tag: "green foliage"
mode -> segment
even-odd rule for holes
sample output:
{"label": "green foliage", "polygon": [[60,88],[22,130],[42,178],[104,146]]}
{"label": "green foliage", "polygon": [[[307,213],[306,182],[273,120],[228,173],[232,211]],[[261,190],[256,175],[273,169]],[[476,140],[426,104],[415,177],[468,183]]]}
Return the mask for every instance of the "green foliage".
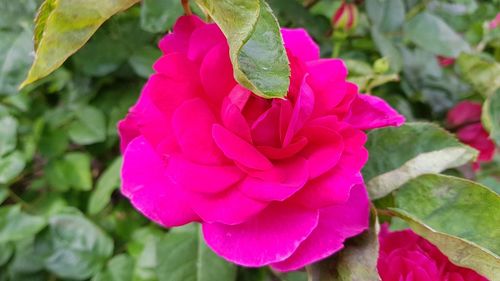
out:
{"label": "green foliage", "polygon": [[[369,133],[369,139],[366,146],[370,154],[370,158],[363,171],[364,178],[367,182],[367,187],[372,199],[377,199],[385,196],[399,187],[409,180],[425,173],[438,173],[450,168],[457,167],[467,163],[477,156],[477,151],[461,143],[452,135],[434,124],[426,123],[408,123],[398,128],[386,128],[375,130]],[[396,146],[405,147],[398,153],[386,153]]]}
{"label": "green foliage", "polygon": [[[256,269],[237,267],[217,257],[204,243],[197,225],[167,230],[154,225],[137,212],[119,192],[121,160],[116,125],[136,100],[155,60],[161,56],[157,43],[184,11],[178,0],[117,0],[111,1],[53,0],[0,0],[0,281],[42,280],[151,281],[172,280],[307,281],[307,272],[276,273],[266,268]],[[407,117],[407,124],[399,128],[386,128],[368,133],[369,160],[363,172],[369,192],[385,222],[388,214],[404,219],[398,226],[411,228],[436,245],[457,264],[472,268],[493,279],[499,275],[499,226],[500,156],[473,174],[469,164],[478,153],[461,143],[443,128],[446,112],[459,101],[467,99],[483,103],[482,122],[496,144],[500,143],[500,67],[500,29],[490,30],[486,26],[498,11],[499,1],[367,0],[357,6],[361,16],[356,30],[347,35],[334,33],[330,25],[331,17],[341,1],[257,0],[191,1],[192,9],[204,19],[210,18],[219,24],[228,38],[236,77],[241,84],[265,97],[282,97],[288,87],[289,67],[278,26],[305,28],[320,46],[322,57],[331,57],[335,51],[347,63],[350,80],[358,84],[361,91],[382,97]],[[378,280],[376,269],[378,221],[374,220],[369,231],[349,240],[342,252],[311,267],[310,273],[319,272],[323,280]],[[455,64],[445,67],[439,65],[436,55],[456,57]],[[494,190],[497,194],[482,185],[456,177],[470,177]],[[428,175],[424,173],[444,173],[456,176]],[[26,77],[23,90],[18,87]]]}

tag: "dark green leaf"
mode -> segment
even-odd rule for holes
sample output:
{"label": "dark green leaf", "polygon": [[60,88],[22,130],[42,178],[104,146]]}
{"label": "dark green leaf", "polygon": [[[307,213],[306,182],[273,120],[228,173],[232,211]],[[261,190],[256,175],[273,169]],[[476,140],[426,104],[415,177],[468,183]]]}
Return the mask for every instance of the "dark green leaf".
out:
{"label": "dark green leaf", "polygon": [[448,57],[457,57],[462,52],[470,50],[470,47],[467,42],[440,18],[427,12],[423,12],[411,19],[406,25],[405,30],[409,39],[413,41],[416,45],[437,55]]}
{"label": "dark green leaf", "polygon": [[158,262],[157,273],[160,281],[210,281],[214,280],[223,281],[230,281],[235,280],[236,274],[236,267],[220,258],[207,247],[203,240],[199,226],[194,224],[174,229],[160,241],[158,251]]}
{"label": "dark green leaf", "polygon": [[93,215],[99,212],[109,203],[111,195],[114,190],[119,187],[120,183],[120,171],[122,162],[122,158],[120,157],[113,161],[111,165],[106,169],[97,181],[96,187],[90,196],[87,208],[89,214]]}
{"label": "dark green leaf", "polygon": [[18,241],[24,239],[29,238],[33,236],[41,230],[46,224],[45,219],[40,217],[34,216],[24,213],[19,205],[14,205],[0,208],[0,243],[3,243],[11,241]]}
{"label": "dark green leaf", "polygon": [[[425,173],[437,173],[449,168],[460,166],[474,159],[478,155],[475,150],[461,143],[452,135],[436,125],[429,123],[409,123],[397,128],[387,128],[371,131],[368,135],[367,147],[370,157],[362,173],[367,183],[367,188],[372,199],[382,198],[409,180]],[[400,148],[396,152],[394,148]]]}
{"label": "dark green leaf", "polygon": [[226,36],[230,47],[230,55],[234,70],[234,76],[238,82],[258,95],[267,98],[284,97],[288,89],[290,72],[288,60],[277,21],[268,5],[262,0],[196,0],[197,4],[214,19]]}
{"label": "dark green leaf", "polygon": [[473,269],[487,278],[494,280],[500,275],[500,246],[498,242],[500,235],[500,196],[486,187],[467,180],[443,175],[430,174],[421,176],[412,180],[399,189],[395,196],[395,208],[390,209],[406,221],[414,231],[434,244],[455,264]]}
{"label": "dark green leaf", "polygon": [[1,243],[0,244],[0,266],[4,265],[9,260],[12,255],[14,251],[14,247],[12,244],[12,243],[7,242],[3,242]]}
{"label": "dark green leaf", "polygon": [[50,236],[52,241],[53,251],[45,261],[46,268],[58,276],[64,278],[80,280],[86,279],[98,273],[104,265],[106,261],[113,253],[113,240],[104,232],[78,212],[69,209],[67,212],[52,216],[49,221],[50,229]]}
{"label": "dark green leaf", "polygon": [[47,166],[45,171],[47,180],[51,186],[61,191],[65,191],[71,188],[78,190],[90,190],[92,186],[91,166],[89,155],[82,153],[75,152],[66,154],[63,158],[52,160]]}
{"label": "dark green leaf", "polygon": [[86,106],[79,109],[76,113],[76,119],[71,125],[68,132],[71,141],[77,144],[83,145],[87,145],[96,143],[104,141],[106,138],[106,122],[104,114],[98,109],[94,107],[90,106]]}
{"label": "dark green leaf", "polygon": [[38,47],[35,55],[35,59],[26,79],[22,84],[22,87],[48,75],[56,69],[70,56],[85,44],[85,43],[99,27],[102,23],[115,14],[130,7],[139,0],[118,0],[114,1],[86,0],[76,0],[72,1],[59,1],[55,2],[53,7],[44,11],[50,10],[50,14],[46,16],[46,20],[37,22],[43,26],[43,32],[37,29],[38,33],[43,33],[43,36],[39,36]]}
{"label": "dark green leaf", "polygon": [[402,61],[402,56],[400,52],[394,43],[385,35],[380,32],[376,27],[372,27],[371,32],[372,38],[374,42],[381,54],[389,60],[390,68],[392,72],[398,72],[401,70],[403,62]]}
{"label": "dark green leaf", "polygon": [[138,75],[144,78],[148,78],[153,72],[152,66],[155,61],[161,56],[161,52],[156,48],[149,46],[145,46],[136,50],[129,59],[129,63],[137,75]]}

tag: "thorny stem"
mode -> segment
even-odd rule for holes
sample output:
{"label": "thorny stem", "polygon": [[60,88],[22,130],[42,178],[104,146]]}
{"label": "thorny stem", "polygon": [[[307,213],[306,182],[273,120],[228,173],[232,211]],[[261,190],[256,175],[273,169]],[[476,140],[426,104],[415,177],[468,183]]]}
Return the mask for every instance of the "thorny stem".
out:
{"label": "thorny stem", "polygon": [[189,4],[189,0],[181,0],[181,3],[183,7],[185,15],[192,15],[192,12]]}

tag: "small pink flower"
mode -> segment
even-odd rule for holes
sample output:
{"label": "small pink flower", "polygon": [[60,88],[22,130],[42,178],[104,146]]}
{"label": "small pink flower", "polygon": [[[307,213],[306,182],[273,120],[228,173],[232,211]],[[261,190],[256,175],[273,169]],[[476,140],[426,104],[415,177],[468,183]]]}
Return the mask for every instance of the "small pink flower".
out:
{"label": "small pink flower", "polygon": [[336,59],[320,59],[318,47],[303,29],[283,29],[282,34],[291,66],[291,83],[285,99],[265,99],[257,96],[235,82],[227,42],[217,25],[205,23],[195,16],[184,16],[177,21],[171,34],[164,37],[159,44],[164,55],[153,65],[155,71],[146,84],[139,99],[119,126],[124,162],[122,170],[122,193],[147,217],[165,227],[174,227],[193,222],[201,222],[204,237],[209,247],[228,260],[244,266],[259,266],[270,265],[278,270],[293,270],[328,256],[341,249],[345,239],[358,234],[367,228],[369,211],[368,200],[360,171],[369,156],[364,146],[366,135],[362,130],[402,124],[405,120],[380,98],[359,94],[357,86],[346,81],[347,71],[343,61]]}
{"label": "small pink flower", "polygon": [[472,270],[454,265],[438,248],[427,241],[410,230],[391,232],[388,229],[387,225],[383,225],[379,236],[380,247],[377,267],[382,281],[410,281],[408,280],[421,281],[487,281],[487,279],[481,276]]}
{"label": "small pink flower", "polygon": [[455,58],[449,57],[437,56],[437,58],[438,62],[441,67],[446,67],[451,65],[455,62]]}
{"label": "small pink flower", "polygon": [[479,103],[468,101],[463,101],[458,104],[448,112],[447,121],[449,127],[456,129],[456,134],[459,140],[464,143],[471,146],[479,151],[479,155],[477,160],[474,164],[474,169],[479,169],[479,163],[492,161],[495,151],[495,144],[489,137],[488,133],[481,124],[481,104]]}
{"label": "small pink flower", "polygon": [[339,8],[335,12],[332,19],[332,24],[335,29],[342,29],[345,31],[349,31],[354,29],[357,25],[359,15],[358,10],[355,4],[351,3],[347,3],[343,1]]}
{"label": "small pink flower", "polygon": [[494,19],[489,22],[488,27],[490,30],[494,29],[498,26],[500,25],[500,13],[498,13]]}

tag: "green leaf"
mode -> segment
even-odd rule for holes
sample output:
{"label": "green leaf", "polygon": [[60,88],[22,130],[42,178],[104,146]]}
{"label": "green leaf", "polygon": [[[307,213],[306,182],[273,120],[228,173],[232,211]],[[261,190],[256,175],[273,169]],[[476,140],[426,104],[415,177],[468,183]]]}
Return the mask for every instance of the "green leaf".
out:
{"label": "green leaf", "polygon": [[102,23],[115,14],[128,8],[139,1],[137,0],[119,0],[111,1],[89,0],[56,1],[46,0],[51,2],[50,8],[42,7],[41,13],[47,13],[47,15],[39,15],[38,19],[45,19],[37,21],[35,29],[37,33],[43,35],[37,35],[37,49],[35,55],[35,59],[26,79],[21,85],[22,87],[48,75],[60,66],[70,56],[85,44]]}
{"label": "green leaf", "polygon": [[484,103],[482,111],[482,122],[484,126],[490,133],[490,138],[495,141],[497,145],[500,145],[500,90],[497,90],[496,93],[490,95]]}
{"label": "green leaf", "polygon": [[[0,18],[0,29],[4,29],[19,30],[27,25],[32,23],[33,17],[37,7],[37,0],[19,0],[15,1],[7,0],[0,0],[0,11],[2,11],[2,14]],[[1,35],[0,38],[5,39],[1,37]]]}
{"label": "green leaf", "polygon": [[196,0],[197,4],[218,24],[228,40],[235,78],[239,83],[261,97],[268,98],[281,98],[286,95],[289,85],[290,67],[277,21],[268,5],[262,0]]}
{"label": "green leaf", "polygon": [[32,237],[42,229],[46,226],[46,220],[41,217],[34,216],[24,213],[19,205],[14,205],[0,208],[0,243],[3,243],[13,241],[17,241]]}
{"label": "green leaf", "polygon": [[9,195],[8,192],[7,188],[3,187],[0,187],[0,205],[7,199]]}
{"label": "green leaf", "polygon": [[4,242],[2,243],[0,243],[0,266],[1,266],[8,262],[14,251],[14,245],[13,247],[12,243]]}
{"label": "green leaf", "polygon": [[128,251],[132,257],[136,260],[133,276],[134,276],[134,281],[158,281],[156,271],[159,260],[157,252],[158,251],[157,246],[160,240],[165,234],[162,230],[152,226],[140,228],[134,231],[132,239],[127,246]]}
{"label": "green leaf", "polygon": [[500,276],[500,246],[499,242],[500,236],[500,196],[486,187],[464,179],[441,175],[429,174],[413,179],[395,193],[395,208],[390,209],[398,216],[404,219],[415,232],[428,240],[435,245],[455,264],[473,269],[482,275],[492,280]]}
{"label": "green leaf", "polygon": [[23,154],[17,150],[9,154],[1,157],[0,158],[0,184],[4,184],[9,182],[21,173],[24,168],[26,164]]}
{"label": "green leaf", "polygon": [[416,45],[437,55],[448,57],[457,57],[462,52],[470,50],[470,47],[467,42],[440,18],[427,12],[424,12],[419,14],[406,23],[405,31],[409,39],[413,41]]}
{"label": "green leaf", "polygon": [[380,279],[377,269],[377,264],[379,249],[378,237],[379,227],[378,220],[374,219],[369,229],[358,236],[352,238],[347,241],[344,249],[334,256],[334,263],[335,273],[332,275],[336,276],[330,280],[335,281],[379,281]]}
{"label": "green leaf", "polygon": [[94,224],[74,209],[68,209],[67,212],[52,216],[49,221],[50,229],[50,235],[52,242],[53,251],[45,261],[46,268],[58,276],[62,278],[81,280],[89,278],[99,272],[113,252],[113,241],[110,237]]}
{"label": "green leaf", "polygon": [[70,186],[78,190],[89,191],[92,187],[91,162],[90,156],[88,154],[77,152],[72,152],[74,153],[69,153],[64,156],[64,161],[67,168],[67,173],[66,177]]}
{"label": "green leaf", "polygon": [[152,66],[157,59],[161,56],[161,52],[156,48],[146,45],[136,50],[129,59],[128,61],[131,67],[132,67],[136,74],[144,78],[148,78],[153,72]]}
{"label": "green leaf", "polygon": [[183,9],[178,0],[143,0],[141,4],[141,13],[140,24],[141,28],[148,32],[157,33],[163,33],[167,31],[174,24],[176,19],[183,14]]}
{"label": "green leaf", "polygon": [[390,32],[394,31],[398,29],[403,25],[405,18],[405,8],[404,4],[402,0],[366,0],[366,8],[367,14],[372,24],[376,26],[380,31],[385,32]]}
{"label": "green leaf", "polygon": [[91,106],[85,106],[85,107],[78,109],[76,113],[76,119],[71,125],[68,132],[71,141],[77,144],[83,145],[87,145],[96,143],[104,141],[106,138],[106,121],[103,112],[96,108]]}
{"label": "green leaf", "polygon": [[368,135],[368,141],[366,145],[370,156],[363,172],[364,177],[367,183],[367,188],[371,198],[375,199],[383,197],[399,187],[409,180],[425,173],[437,173],[447,169],[460,166],[474,159],[478,155],[475,150],[461,143],[451,134],[436,125],[429,123],[407,123],[399,128],[387,128],[371,131]]}
{"label": "green leaf", "polygon": [[122,158],[118,156],[112,163],[103,173],[99,178],[97,182],[95,190],[91,193],[88,204],[87,208],[89,215],[94,215],[98,213],[104,209],[111,199],[111,195],[114,190],[119,187],[120,183],[120,171],[122,163]]}
{"label": "green leaf", "polygon": [[[18,93],[18,87],[26,75],[32,62],[32,58],[31,53],[33,52],[32,37],[33,35],[30,29],[25,29],[21,31],[5,31],[0,29],[0,95],[12,95]],[[2,18],[3,16],[3,10],[2,12]]]}
{"label": "green leaf", "polygon": [[8,115],[4,116],[0,116],[0,157],[10,152],[16,148],[17,138],[17,133],[18,123],[16,119],[11,116]]}
{"label": "green leaf", "polygon": [[50,162],[46,167],[45,173],[47,180],[51,186],[61,191],[66,191],[71,188],[78,190],[82,190],[86,191],[92,189],[92,181],[90,157],[84,153],[75,152],[66,154],[62,159],[56,159]]}
{"label": "green leaf", "polygon": [[391,71],[396,73],[400,71],[403,65],[403,61],[401,53],[392,41],[385,35],[380,32],[376,27],[371,27],[371,35],[374,42],[377,48],[384,58],[385,56],[389,61]]}
{"label": "green leaf", "polygon": [[214,280],[223,281],[231,281],[236,279],[236,267],[220,258],[207,247],[204,242],[202,236],[201,231],[198,225],[192,224],[184,227],[173,229],[160,241],[158,251],[158,261],[157,274],[160,281],[210,281]]}
{"label": "green leaf", "polygon": [[134,260],[129,256],[125,254],[121,254],[112,258],[108,263],[105,271],[100,273],[93,278],[92,277],[92,281],[132,281],[133,279]]}
{"label": "green leaf", "polygon": [[458,58],[457,62],[460,72],[466,81],[470,83],[475,88],[477,92],[486,97],[493,93],[500,88],[500,63],[494,62],[496,61],[486,59],[478,55],[462,53]]}

